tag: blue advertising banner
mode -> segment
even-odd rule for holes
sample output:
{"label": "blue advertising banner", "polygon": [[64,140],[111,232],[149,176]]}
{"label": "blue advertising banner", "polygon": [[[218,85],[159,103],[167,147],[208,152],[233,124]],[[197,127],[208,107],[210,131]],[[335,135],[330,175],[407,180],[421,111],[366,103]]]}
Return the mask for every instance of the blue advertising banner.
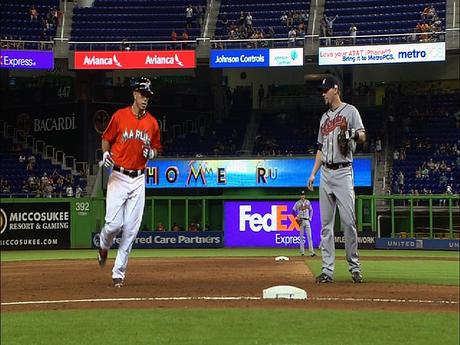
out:
{"label": "blue advertising banner", "polygon": [[241,49],[239,50],[211,50],[210,63],[210,68],[248,67],[269,67],[269,49]]}
{"label": "blue advertising banner", "polygon": [[396,238],[376,238],[376,249],[409,249],[432,250],[460,250],[460,240],[454,239],[432,239]]}
{"label": "blue advertising banner", "polygon": [[[225,247],[262,247],[285,248],[299,248],[300,244],[299,227],[292,212],[295,201],[228,201],[224,203],[224,210],[225,218],[224,222],[225,242]],[[312,231],[313,247],[318,248],[320,241],[320,231],[321,227],[320,222],[319,201],[311,201],[313,212],[313,217],[310,223]],[[308,248],[308,243],[306,239],[306,248]]]}
{"label": "blue advertising banner", "polygon": [[275,67],[298,66],[303,66],[304,55],[302,48],[281,48],[279,49],[249,49],[227,50],[211,50],[210,63],[210,68],[236,68],[259,67]]}
{"label": "blue advertising banner", "polygon": [[[161,232],[139,231],[132,248],[212,248],[218,248],[223,247],[223,232],[214,231],[198,232]],[[100,237],[99,233],[93,232],[92,235],[92,247],[96,249],[99,245]],[[121,234],[114,239],[112,248],[118,248],[121,238]]]}
{"label": "blue advertising banner", "polygon": [[53,51],[39,51],[17,50],[0,49],[0,68],[15,69],[48,69],[50,70],[54,68],[54,56]]}
{"label": "blue advertising banner", "polygon": [[[310,173],[314,164],[314,158],[306,158],[268,159],[208,159],[188,160],[182,159],[170,160],[162,159],[150,161],[146,170],[146,188],[223,188],[286,187],[298,187],[305,188]],[[353,163],[355,187],[372,187],[372,172],[371,157],[356,157]],[[319,186],[319,173],[313,185]]]}

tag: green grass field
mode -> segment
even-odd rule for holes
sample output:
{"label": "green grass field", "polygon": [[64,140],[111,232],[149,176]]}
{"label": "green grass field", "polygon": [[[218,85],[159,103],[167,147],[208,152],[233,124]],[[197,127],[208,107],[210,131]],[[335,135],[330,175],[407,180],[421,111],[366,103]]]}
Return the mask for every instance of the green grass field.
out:
{"label": "green grass field", "polygon": [[[276,309],[242,309],[156,308],[152,309],[105,309],[27,312],[1,312],[1,344],[28,345],[39,344],[48,345],[59,344],[98,345],[102,344],[205,345],[291,345],[311,344],[318,345],[400,344],[459,345],[459,313],[402,312]],[[453,285],[459,285],[459,252],[413,251],[363,251],[361,253],[364,276],[367,282],[378,282]],[[218,249],[214,250],[133,250],[132,258],[161,257],[216,257],[297,255],[297,250],[253,249]],[[95,250],[63,250],[59,251],[18,251],[1,253],[1,262],[23,260],[90,259],[95,257]],[[344,260],[340,257],[337,261],[335,280],[349,281],[349,274]],[[320,272],[321,260],[305,260],[314,273]],[[376,256],[387,257],[377,261],[371,259]],[[337,256],[344,256],[343,250],[337,250]]]}
{"label": "green grass field", "polygon": [[155,345],[297,345],[305,344],[324,345],[386,345],[390,344],[409,345],[458,344],[458,314],[439,313],[427,315],[422,313],[329,311],[274,310],[252,309],[239,310],[235,309],[126,309],[124,310],[96,310],[8,313],[2,315],[2,344],[55,345],[90,345],[94,344]]}

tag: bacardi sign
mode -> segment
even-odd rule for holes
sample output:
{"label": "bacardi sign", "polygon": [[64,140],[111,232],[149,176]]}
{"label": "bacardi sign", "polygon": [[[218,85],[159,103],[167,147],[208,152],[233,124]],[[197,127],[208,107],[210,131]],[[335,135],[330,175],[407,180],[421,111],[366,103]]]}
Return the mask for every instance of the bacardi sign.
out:
{"label": "bacardi sign", "polygon": [[177,51],[173,50],[171,51],[110,51],[106,52],[84,51],[79,51],[74,53],[74,57],[75,69],[171,69],[175,69],[196,68],[196,58],[194,50],[183,50]]}

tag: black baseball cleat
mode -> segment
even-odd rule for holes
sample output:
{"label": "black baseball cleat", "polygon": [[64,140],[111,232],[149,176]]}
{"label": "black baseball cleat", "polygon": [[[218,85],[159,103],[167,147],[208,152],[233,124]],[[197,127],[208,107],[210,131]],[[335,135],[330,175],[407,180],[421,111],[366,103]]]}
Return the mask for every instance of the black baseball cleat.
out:
{"label": "black baseball cleat", "polygon": [[124,283],[123,279],[119,278],[113,278],[113,286],[117,288],[119,288],[123,287]]}
{"label": "black baseball cleat", "polygon": [[299,255],[303,256],[306,254],[302,253]]}
{"label": "black baseball cleat", "polygon": [[324,273],[321,273],[320,275],[316,277],[316,283],[320,283],[318,284],[325,283],[331,283],[333,282],[333,278],[328,275]]}
{"label": "black baseball cleat", "polygon": [[99,248],[98,251],[98,263],[101,268],[104,267],[107,259],[108,254],[108,250],[106,249]]}
{"label": "black baseball cleat", "polygon": [[311,257],[315,257],[317,255],[315,253],[311,253],[310,256]]}
{"label": "black baseball cleat", "polygon": [[354,283],[361,283],[363,282],[363,278],[360,272],[358,271],[352,273],[352,279]]}

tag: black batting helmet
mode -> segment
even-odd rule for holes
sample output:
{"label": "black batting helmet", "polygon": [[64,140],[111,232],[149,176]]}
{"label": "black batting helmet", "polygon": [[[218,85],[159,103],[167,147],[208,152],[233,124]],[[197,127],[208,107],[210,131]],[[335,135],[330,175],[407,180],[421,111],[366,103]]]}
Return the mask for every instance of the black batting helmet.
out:
{"label": "black batting helmet", "polygon": [[137,91],[141,93],[143,95],[147,97],[149,97],[153,96],[153,92],[151,89],[151,82],[148,78],[142,77],[140,77],[140,78],[136,80],[134,86],[133,91]]}

